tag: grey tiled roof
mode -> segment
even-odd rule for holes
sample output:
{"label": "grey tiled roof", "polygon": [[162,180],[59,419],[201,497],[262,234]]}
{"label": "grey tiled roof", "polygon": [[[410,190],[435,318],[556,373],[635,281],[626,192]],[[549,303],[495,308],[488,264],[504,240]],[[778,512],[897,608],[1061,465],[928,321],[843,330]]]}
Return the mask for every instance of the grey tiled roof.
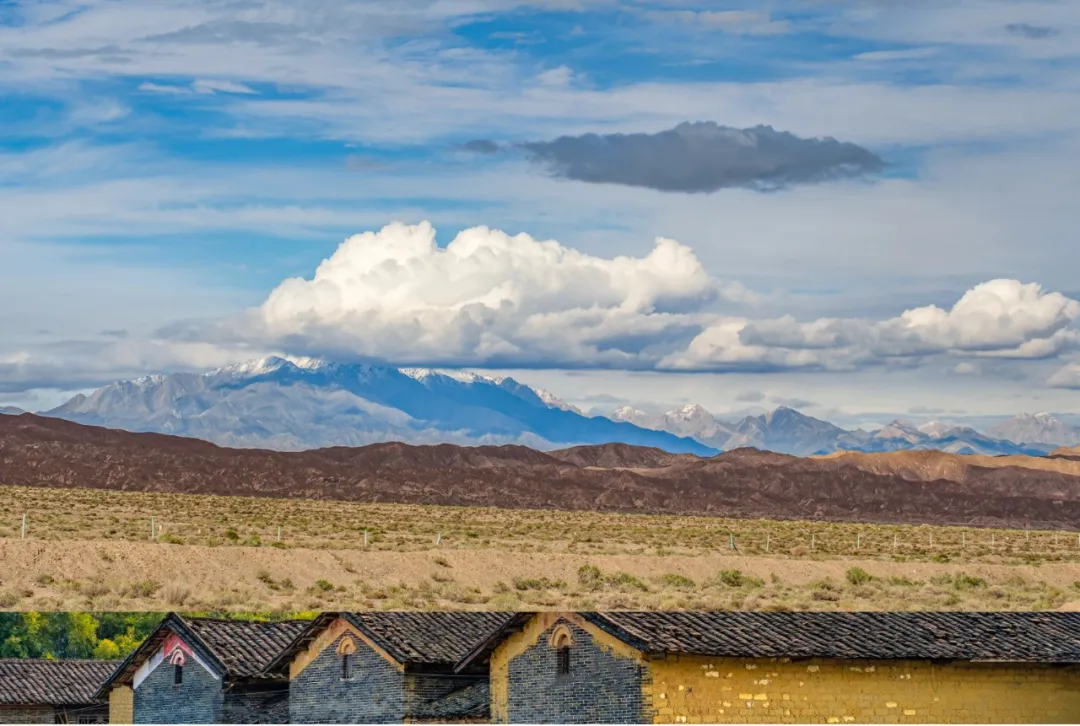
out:
{"label": "grey tiled roof", "polygon": [[222,620],[202,618],[185,618],[184,621],[190,630],[195,633],[226,668],[231,677],[261,677],[269,664],[311,621],[290,620],[277,622],[258,622],[239,620]]}
{"label": "grey tiled roof", "polygon": [[387,651],[394,658],[402,663],[455,664],[477,644],[499,628],[511,617],[512,613],[470,612],[366,612],[344,613],[344,617]]}
{"label": "grey tiled roof", "polygon": [[158,649],[172,632],[182,638],[202,657],[206,658],[210,667],[226,678],[283,678],[285,674],[269,671],[268,666],[308,625],[310,621],[292,620],[276,622],[260,622],[191,617],[186,618],[171,612],[162,621],[154,632],[116,668],[101,690],[102,695],[116,683],[130,683],[138,667]]}
{"label": "grey tiled roof", "polygon": [[95,693],[117,666],[117,661],[89,660],[0,659],[0,705],[80,705],[98,703]]}
{"label": "grey tiled roof", "polygon": [[[677,653],[754,658],[765,657],[868,659],[988,660],[1055,663],[1080,663],[1080,612],[1004,612],[982,613],[960,612],[707,612],[679,611],[675,612],[585,612],[577,614],[640,651],[651,654]],[[499,629],[475,645],[455,667],[459,671],[486,660],[501,642],[525,625],[533,613],[518,613]]]}
{"label": "grey tiled roof", "polygon": [[926,659],[1001,660],[1035,662],[1080,662],[1080,613],[1050,612],[1033,613],[905,612],[821,612],[817,613],[757,612],[610,612],[582,614],[586,619],[645,652],[667,652],[746,657],[814,657],[856,659]]}

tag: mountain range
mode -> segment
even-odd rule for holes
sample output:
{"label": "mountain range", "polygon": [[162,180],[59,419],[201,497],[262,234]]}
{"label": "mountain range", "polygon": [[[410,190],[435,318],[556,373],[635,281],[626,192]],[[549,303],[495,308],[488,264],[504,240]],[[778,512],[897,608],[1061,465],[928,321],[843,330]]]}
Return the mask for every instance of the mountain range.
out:
{"label": "mountain range", "polygon": [[599,417],[589,417],[545,391],[525,386],[510,378],[493,378],[467,373],[336,363],[318,360],[268,357],[203,373],[155,375],[108,385],[87,396],[81,394],[45,414],[82,423],[139,432],[154,432],[199,438],[225,446],[295,450],[401,441],[415,444],[524,445],[537,449],[615,441],[707,456],[718,452],[694,439]]}
{"label": "mountain range", "polygon": [[721,451],[749,447],[801,456],[826,454],[839,451],[878,452],[913,450],[936,450],[959,454],[1008,455],[1045,455],[1057,447],[1080,443],[1080,430],[1044,413],[1032,415],[1023,414],[997,425],[987,433],[981,433],[972,428],[933,421],[917,427],[910,423],[898,420],[874,431],[860,429],[846,430],[829,422],[811,417],[784,406],[762,415],[746,417],[735,423],[717,420],[699,405],[692,404],[657,415],[652,415],[630,407],[618,408],[611,416],[615,420],[632,422],[640,427],[666,431],[693,438]]}
{"label": "mountain range", "polygon": [[787,407],[729,422],[718,419],[700,405],[688,405],[657,415],[625,406],[606,416],[588,415],[547,391],[502,378],[459,372],[336,363],[321,360],[268,357],[206,372],[155,375],[108,385],[88,395],[80,395],[43,414],[91,425],[193,437],[232,447],[263,448],[287,451],[399,441],[412,444],[524,445],[538,450],[616,442],[702,456],[747,447],[800,456],[821,455],[839,451],[880,452],[911,450],[939,450],[956,454],[1007,455],[1044,455],[1058,447],[1080,445],[1080,430],[1045,413],[1021,414],[982,433],[972,428],[934,421],[918,426],[899,420],[873,431],[846,429]]}
{"label": "mountain range", "polygon": [[395,443],[286,452],[221,447],[192,438],[94,427],[54,418],[27,414],[0,417],[0,457],[5,485],[428,504],[464,506],[918,524],[949,524],[1076,531],[1080,524],[1080,455],[991,457],[955,455],[933,450],[874,453],[841,452],[821,457],[797,457],[743,448],[706,458],[623,444],[591,445],[543,452],[520,446],[417,446]]}

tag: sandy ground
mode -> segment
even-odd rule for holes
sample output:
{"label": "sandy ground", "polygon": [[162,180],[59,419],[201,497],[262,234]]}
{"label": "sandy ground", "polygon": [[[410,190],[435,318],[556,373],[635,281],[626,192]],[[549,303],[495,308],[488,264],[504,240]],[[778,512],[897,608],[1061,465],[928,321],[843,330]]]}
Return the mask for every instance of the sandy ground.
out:
{"label": "sandy ground", "polygon": [[[84,606],[117,604],[132,609],[153,609],[162,605],[162,595],[146,598],[146,603],[132,602],[126,591],[133,582],[149,581],[190,590],[192,602],[211,603],[210,593],[233,592],[238,606],[244,601],[276,607],[315,587],[319,579],[338,587],[384,588],[399,585],[414,588],[433,580],[489,592],[517,578],[547,578],[576,583],[578,568],[589,563],[606,572],[626,572],[644,580],[674,573],[702,582],[724,570],[736,569],[764,580],[793,586],[806,585],[827,578],[843,582],[846,570],[857,565],[878,578],[901,577],[925,581],[941,574],[962,572],[994,583],[1019,578],[1068,590],[1080,579],[1080,564],[1048,563],[1037,565],[905,563],[880,560],[836,559],[821,560],[736,555],[721,553],[696,556],[600,555],[508,553],[495,550],[434,550],[426,552],[367,552],[352,550],[279,549],[264,547],[216,547],[104,541],[47,541],[0,539],[0,590],[19,594],[20,602],[2,604],[8,609],[37,609],[51,597],[71,608],[76,600],[85,600]],[[284,594],[266,584],[287,580],[293,584]],[[85,588],[91,582],[100,583],[95,591]]]}

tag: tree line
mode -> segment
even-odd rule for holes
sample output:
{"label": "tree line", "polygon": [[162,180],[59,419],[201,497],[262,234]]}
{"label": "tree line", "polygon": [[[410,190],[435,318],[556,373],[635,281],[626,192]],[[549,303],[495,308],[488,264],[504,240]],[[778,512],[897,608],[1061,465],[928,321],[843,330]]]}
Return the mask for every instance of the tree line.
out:
{"label": "tree line", "polygon": [[[81,659],[98,659],[107,660],[124,658],[142,643],[165,617],[165,613],[131,612],[1,612],[0,617],[0,657],[10,658]],[[183,613],[183,616],[194,616],[252,620],[311,619],[316,613],[221,613]]]}

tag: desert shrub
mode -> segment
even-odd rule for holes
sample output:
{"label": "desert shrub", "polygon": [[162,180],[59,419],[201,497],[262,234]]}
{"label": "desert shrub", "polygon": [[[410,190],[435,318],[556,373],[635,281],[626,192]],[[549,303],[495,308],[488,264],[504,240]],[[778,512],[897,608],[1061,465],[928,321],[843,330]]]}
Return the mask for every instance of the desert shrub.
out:
{"label": "desert shrub", "polygon": [[128,592],[132,597],[139,598],[147,598],[152,597],[161,589],[161,584],[153,580],[143,580],[145,581],[133,582],[128,588]]}
{"label": "desert shrub", "polygon": [[635,590],[647,592],[649,588],[646,583],[637,577],[629,573],[623,572],[618,572],[604,577],[605,584],[618,588]]}
{"label": "desert shrub", "polygon": [[162,598],[169,604],[175,606],[183,606],[191,596],[191,591],[189,587],[180,583],[171,583],[162,590]]}
{"label": "desert shrub", "polygon": [[872,576],[860,567],[852,567],[846,571],[845,576],[847,581],[852,585],[859,586],[870,582],[873,578]]}
{"label": "desert shrub", "polygon": [[562,580],[552,580],[546,577],[536,578],[522,578],[518,577],[513,579],[512,583],[514,588],[520,591],[535,590],[561,589],[566,587],[566,583]]}
{"label": "desert shrub", "polygon": [[111,593],[112,588],[102,580],[95,580],[86,583],[80,588],[80,592],[86,597],[91,599]]}
{"label": "desert shrub", "polygon": [[440,556],[435,558],[434,559],[434,563],[441,567],[447,568],[451,568],[453,566],[449,562],[445,557]]}
{"label": "desert shrub", "polygon": [[959,590],[966,590],[976,588],[985,588],[987,584],[985,579],[969,575],[962,572],[956,574],[953,578],[953,586]]}
{"label": "desert shrub", "polygon": [[578,570],[578,580],[580,585],[588,589],[593,590],[599,589],[603,584],[604,579],[602,571],[594,565],[587,564],[581,566]]}
{"label": "desert shrub", "polygon": [[235,528],[231,528],[227,529],[224,535],[227,540],[233,543],[238,542],[240,538],[239,534]]}
{"label": "desert shrub", "polygon": [[160,541],[170,544],[176,544],[181,545],[185,543],[183,539],[171,533],[166,533],[159,538]]}
{"label": "desert shrub", "polygon": [[333,584],[328,581],[324,579],[320,579],[315,582],[315,587],[324,592],[328,592],[334,589]]}
{"label": "desert shrub", "polygon": [[729,569],[720,571],[716,578],[719,583],[728,587],[739,588],[753,588],[764,586],[764,580],[743,573],[737,569]]}
{"label": "desert shrub", "polygon": [[692,579],[677,573],[666,573],[657,579],[662,585],[679,589],[691,589],[696,587],[696,582]]}

